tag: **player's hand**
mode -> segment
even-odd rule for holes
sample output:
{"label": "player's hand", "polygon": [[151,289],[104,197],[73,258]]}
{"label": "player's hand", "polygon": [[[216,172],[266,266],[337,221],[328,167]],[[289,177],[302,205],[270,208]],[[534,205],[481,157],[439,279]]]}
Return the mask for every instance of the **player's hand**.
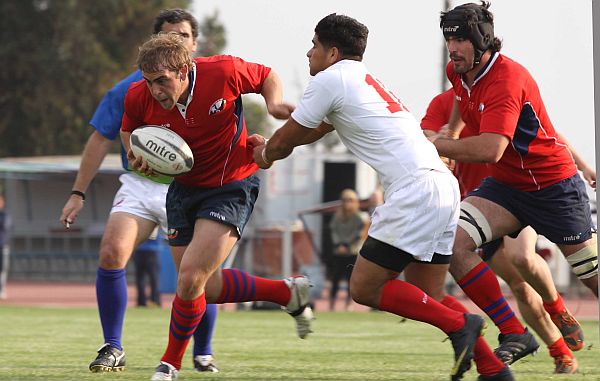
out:
{"label": "player's hand", "polygon": [[595,189],[596,187],[596,171],[589,167],[586,167],[582,172],[583,177],[588,183],[591,187]]}
{"label": "player's hand", "polygon": [[127,159],[131,168],[147,176],[157,176],[150,167],[147,162],[141,156],[136,158],[131,149],[129,149],[127,153]]}
{"label": "player's hand", "polygon": [[347,247],[348,246],[342,245],[338,245],[336,249],[336,254],[347,254],[349,251]]}
{"label": "player's hand", "polygon": [[75,223],[78,214],[83,207],[84,206],[84,202],[81,196],[75,195],[71,195],[63,208],[59,221],[64,225],[66,229],[69,229],[71,225]]}
{"label": "player's hand", "polygon": [[447,158],[447,157],[440,156],[440,158],[450,171],[454,171],[456,163],[455,160]]}
{"label": "player's hand", "polygon": [[267,169],[271,167],[273,163],[266,163],[263,158],[263,151],[266,147],[266,143],[258,146],[254,147],[253,152],[253,156],[254,160],[261,169]]}
{"label": "player's hand", "polygon": [[269,114],[273,116],[274,118],[282,120],[287,120],[291,115],[295,108],[293,105],[281,102],[283,103],[276,103],[278,104],[267,105],[267,109]]}
{"label": "player's hand", "polygon": [[247,145],[252,149],[258,146],[266,144],[267,140],[266,138],[259,134],[253,134],[247,138]]}

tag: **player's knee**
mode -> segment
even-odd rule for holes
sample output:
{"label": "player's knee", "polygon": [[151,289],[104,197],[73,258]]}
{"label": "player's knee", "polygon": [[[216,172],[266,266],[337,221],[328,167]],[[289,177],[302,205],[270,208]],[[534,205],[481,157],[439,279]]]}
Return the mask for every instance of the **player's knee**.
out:
{"label": "player's knee", "polygon": [[130,256],[129,253],[127,253],[120,247],[111,243],[107,244],[102,243],[99,254],[99,266],[104,269],[110,270],[126,268],[125,267]]}
{"label": "player's knee", "polygon": [[589,245],[570,255],[566,258],[576,276],[582,281],[590,278],[597,277],[598,273],[598,258],[596,245]]}
{"label": "player's knee", "polygon": [[369,290],[364,283],[360,281],[359,277],[352,274],[349,284],[349,292],[352,299],[356,303],[364,305],[373,306],[373,294],[372,290]]}
{"label": "player's knee", "polygon": [[534,253],[524,252],[522,254],[516,255],[511,256],[511,261],[516,268],[526,271],[532,270],[535,265],[534,259],[531,255],[538,255]]}
{"label": "player's knee", "polygon": [[177,286],[177,294],[181,297],[188,300],[194,299],[204,292],[209,277],[206,273],[190,268],[181,268],[178,275]]}

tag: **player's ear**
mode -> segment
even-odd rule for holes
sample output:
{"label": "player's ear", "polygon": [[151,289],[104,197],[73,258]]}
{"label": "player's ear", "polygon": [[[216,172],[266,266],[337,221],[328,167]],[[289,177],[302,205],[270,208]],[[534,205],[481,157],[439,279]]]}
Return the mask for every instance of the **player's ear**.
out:
{"label": "player's ear", "polygon": [[181,81],[184,81],[188,73],[189,69],[189,68],[186,63],[186,65],[179,69],[179,77]]}
{"label": "player's ear", "polygon": [[330,63],[333,64],[337,62],[341,59],[341,54],[340,50],[336,47],[334,46],[329,49],[329,53]]}

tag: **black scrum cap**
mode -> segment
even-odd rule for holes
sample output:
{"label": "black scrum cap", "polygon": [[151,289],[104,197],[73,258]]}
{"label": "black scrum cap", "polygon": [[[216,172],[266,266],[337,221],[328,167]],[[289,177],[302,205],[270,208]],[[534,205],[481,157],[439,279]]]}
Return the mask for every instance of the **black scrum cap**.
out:
{"label": "black scrum cap", "polygon": [[494,33],[493,20],[489,16],[485,6],[472,3],[462,5],[458,6],[451,10],[441,15],[440,26],[445,38],[454,37],[468,39],[474,45],[475,51],[475,64],[479,63],[484,52],[492,46],[494,39]]}

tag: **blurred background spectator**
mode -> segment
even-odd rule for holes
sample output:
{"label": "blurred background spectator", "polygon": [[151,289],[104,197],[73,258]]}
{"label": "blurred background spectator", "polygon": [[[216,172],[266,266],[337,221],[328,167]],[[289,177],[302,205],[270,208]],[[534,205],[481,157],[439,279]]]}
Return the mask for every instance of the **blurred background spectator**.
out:
{"label": "blurred background spectator", "polygon": [[[137,291],[137,307],[161,307],[161,298],[159,286],[160,267],[159,262],[159,254],[163,245],[165,246],[164,237],[160,232],[157,227],[152,236],[138,247],[133,256],[135,269],[135,279]],[[149,285],[149,299],[147,293],[147,280]]]}
{"label": "blurred background spectator", "polygon": [[[365,228],[367,225],[368,218],[365,213],[360,211],[359,199],[357,193],[351,189],[344,189],[340,195],[341,203],[329,224],[333,250],[330,263],[331,284],[330,295],[330,310],[334,310],[337,294],[341,281],[345,281],[348,286],[352,270],[354,264],[365,237]],[[346,310],[350,305],[351,299],[348,291],[346,298]]]}

